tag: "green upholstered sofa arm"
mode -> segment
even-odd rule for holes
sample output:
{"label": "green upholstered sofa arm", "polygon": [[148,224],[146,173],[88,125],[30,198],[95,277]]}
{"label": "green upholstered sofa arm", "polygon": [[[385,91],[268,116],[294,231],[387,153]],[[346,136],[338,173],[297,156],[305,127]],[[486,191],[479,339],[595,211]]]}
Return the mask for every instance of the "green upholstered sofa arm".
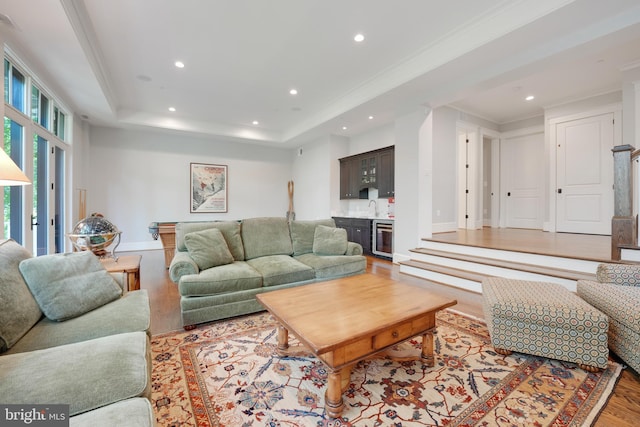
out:
{"label": "green upholstered sofa arm", "polygon": [[109,274],[112,276],[121,289],[125,292],[127,291],[127,273],[123,272],[110,272]]}
{"label": "green upholstered sofa arm", "polygon": [[178,284],[181,277],[185,275],[198,274],[200,270],[198,266],[194,260],[190,257],[188,252],[184,251],[176,251],[173,258],[169,268],[169,274],[171,279],[174,283]]}
{"label": "green upholstered sofa arm", "polygon": [[602,283],[611,283],[626,286],[640,286],[640,265],[608,263],[602,263],[598,265],[596,275],[598,281]]}
{"label": "green upholstered sofa arm", "polygon": [[362,246],[358,243],[354,242],[348,242],[347,246],[347,250],[345,254],[346,255],[361,255],[363,254],[363,250]]}

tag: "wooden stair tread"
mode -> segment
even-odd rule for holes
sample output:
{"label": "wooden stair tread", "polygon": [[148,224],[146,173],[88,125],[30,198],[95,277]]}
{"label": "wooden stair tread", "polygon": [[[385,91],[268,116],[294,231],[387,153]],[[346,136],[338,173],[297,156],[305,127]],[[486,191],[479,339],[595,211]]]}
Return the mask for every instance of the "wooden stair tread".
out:
{"label": "wooden stair tread", "polygon": [[448,245],[474,247],[477,248],[497,250],[512,252],[572,259],[589,260],[587,261],[617,263],[626,261],[612,260],[610,254],[604,256],[594,256],[583,251],[579,251],[581,255],[572,252],[565,249],[553,249],[549,248],[544,250],[537,247],[524,247],[520,244],[506,243],[498,245],[488,244],[477,242],[465,242],[445,240],[439,239],[435,236],[431,238],[421,238],[422,241]]}
{"label": "wooden stair tread", "polygon": [[444,274],[451,276],[476,282],[482,282],[483,278],[490,277],[490,275],[479,273],[453,267],[443,266],[422,261],[412,260],[399,262],[399,264],[407,266],[431,271]]}
{"label": "wooden stair tread", "polygon": [[464,261],[521,271],[545,275],[570,280],[596,280],[595,274],[574,271],[547,266],[540,266],[524,263],[515,262],[477,256],[423,248],[410,249],[411,252]]}

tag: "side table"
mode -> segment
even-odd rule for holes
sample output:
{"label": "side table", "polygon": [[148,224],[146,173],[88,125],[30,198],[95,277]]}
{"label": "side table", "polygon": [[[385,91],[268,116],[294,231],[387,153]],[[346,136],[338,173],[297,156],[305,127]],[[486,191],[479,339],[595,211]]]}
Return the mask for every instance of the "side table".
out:
{"label": "side table", "polygon": [[111,273],[114,272],[121,272],[126,273],[127,279],[127,291],[131,291],[140,289],[140,269],[141,255],[127,255],[123,256],[119,256],[117,261],[112,258],[105,258],[101,259],[101,262],[107,271]]}

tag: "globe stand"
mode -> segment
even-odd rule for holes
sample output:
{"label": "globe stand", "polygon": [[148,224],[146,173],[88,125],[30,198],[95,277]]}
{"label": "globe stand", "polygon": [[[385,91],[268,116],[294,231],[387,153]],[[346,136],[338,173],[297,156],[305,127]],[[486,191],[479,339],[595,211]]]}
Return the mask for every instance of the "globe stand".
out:
{"label": "globe stand", "polygon": [[[117,262],[118,258],[115,255],[115,250],[120,245],[121,233],[116,226],[106,219],[99,213],[94,213],[90,216],[79,221],[75,226],[72,233],[67,234],[73,246],[75,251],[85,251],[89,250],[100,258],[105,258],[109,256]],[[110,254],[106,249],[111,246]]]}
{"label": "globe stand", "polygon": [[105,244],[104,234],[68,234],[75,250],[78,251],[90,250],[98,257],[102,259],[110,257],[116,262],[118,261],[118,257],[115,256],[115,251],[119,245],[121,240],[121,232],[120,231],[113,233],[109,233],[110,236],[115,234],[112,241],[116,244],[111,246],[110,251],[107,251]]}

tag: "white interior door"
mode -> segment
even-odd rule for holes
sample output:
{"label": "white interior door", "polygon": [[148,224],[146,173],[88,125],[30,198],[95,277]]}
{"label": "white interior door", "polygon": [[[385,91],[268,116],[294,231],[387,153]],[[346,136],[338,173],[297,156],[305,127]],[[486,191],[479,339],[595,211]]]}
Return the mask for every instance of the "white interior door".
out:
{"label": "white interior door", "polygon": [[557,187],[556,200],[557,206],[556,231],[563,232],[610,235],[613,212],[613,159],[611,151],[614,144],[614,116],[612,112],[600,115],[563,122],[556,124],[557,158]]}
{"label": "white interior door", "polygon": [[519,228],[542,229],[543,217],[543,177],[544,165],[543,161],[544,145],[544,133],[533,134],[504,139],[501,149],[502,156],[502,168],[504,172],[502,186],[504,192],[506,227]]}

